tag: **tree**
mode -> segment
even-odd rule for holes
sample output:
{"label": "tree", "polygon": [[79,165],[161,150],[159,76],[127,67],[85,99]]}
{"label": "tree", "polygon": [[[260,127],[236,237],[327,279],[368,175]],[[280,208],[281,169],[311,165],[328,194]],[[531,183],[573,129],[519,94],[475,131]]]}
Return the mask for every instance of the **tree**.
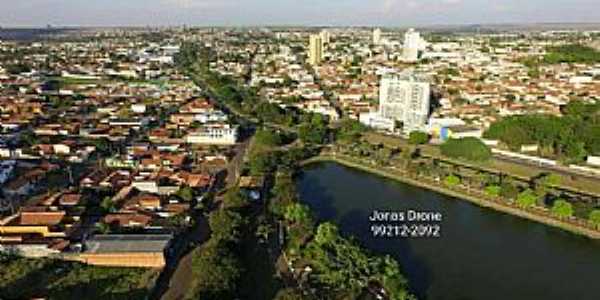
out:
{"label": "tree", "polygon": [[246,206],[248,203],[248,198],[243,194],[241,192],[239,188],[233,188],[228,190],[225,194],[223,198],[224,200],[224,207],[227,208],[240,208]]}
{"label": "tree", "polygon": [[447,186],[452,187],[458,186],[461,182],[460,178],[455,175],[450,175],[446,177],[444,182]]}
{"label": "tree", "polygon": [[531,189],[527,189],[519,194],[517,198],[516,202],[520,207],[525,208],[529,208],[535,205],[538,197],[536,195]]}
{"label": "tree", "polygon": [[594,225],[598,228],[600,228],[600,209],[596,209],[592,211],[591,211],[588,217],[589,222]]}
{"label": "tree", "polygon": [[339,231],[337,226],[331,223],[324,223],[320,225],[319,225],[317,229],[317,232],[315,236],[315,242],[321,245],[330,243],[334,243],[337,238],[339,235]]}
{"label": "tree", "polygon": [[507,181],[506,181],[501,184],[501,188],[500,195],[504,198],[511,200],[517,198],[519,191],[517,187],[512,183]]}
{"label": "tree", "polygon": [[241,232],[241,227],[244,223],[242,216],[238,213],[230,210],[224,209],[220,209],[211,214],[209,218],[209,223],[211,231],[211,235],[212,239],[219,241],[236,241],[240,238]]}
{"label": "tree", "polygon": [[115,211],[116,209],[115,203],[112,200],[112,198],[107,196],[108,197],[103,198],[103,199],[100,204],[100,206],[106,213]]}
{"label": "tree", "polygon": [[310,213],[310,209],[305,205],[298,203],[293,203],[287,207],[285,212],[284,217],[287,221],[295,223],[303,224],[311,221]]}
{"label": "tree", "polygon": [[304,300],[313,299],[313,297],[304,295],[303,294],[301,290],[297,288],[286,288],[278,291],[274,298],[274,300]]}
{"label": "tree", "polygon": [[267,147],[274,147],[278,146],[282,144],[282,138],[280,134],[275,131],[271,130],[263,129],[261,129],[256,132],[255,137],[255,141],[260,145]]}
{"label": "tree", "polygon": [[184,186],[180,188],[176,194],[179,198],[181,198],[183,201],[190,202],[193,200],[194,195],[194,191],[191,187],[187,186]]}
{"label": "tree", "polygon": [[325,140],[328,131],[327,128],[327,123],[324,116],[317,114],[308,114],[303,117],[302,123],[299,127],[298,131],[298,135],[301,140],[306,143],[318,144],[322,144]]}
{"label": "tree", "polygon": [[375,256],[362,249],[352,240],[344,238],[340,235],[335,225],[328,223],[322,223],[317,229],[317,234],[313,240],[309,242],[303,254],[302,260],[308,263],[313,269],[311,276],[313,281],[317,286],[324,287],[322,298],[327,299],[356,299],[366,285],[372,282],[379,283],[389,295],[389,299],[399,300],[412,299],[407,290],[407,281],[402,275],[397,262],[388,256],[381,257]]}
{"label": "tree", "polygon": [[485,161],[491,158],[491,152],[490,148],[486,145],[479,139],[471,137],[456,139],[451,139],[447,141],[441,145],[441,150],[443,155],[453,158],[459,158],[468,160],[473,161]]}
{"label": "tree", "polygon": [[497,185],[490,185],[486,187],[484,191],[485,191],[486,195],[490,196],[491,197],[496,197],[500,196],[501,192],[501,187]]}
{"label": "tree", "polygon": [[367,127],[357,121],[348,118],[344,118],[340,123],[340,127],[338,128],[336,138],[339,140],[343,140],[349,142],[355,142],[359,140],[363,133],[367,131]]}
{"label": "tree", "polygon": [[572,204],[562,199],[556,199],[554,203],[552,209],[552,213],[556,216],[562,218],[567,218],[572,216],[574,212],[573,209]]}
{"label": "tree", "polygon": [[231,251],[219,243],[208,242],[192,255],[193,287],[188,295],[187,299],[207,299],[211,300],[224,299],[232,299],[240,277],[242,273],[240,261]]}
{"label": "tree", "polygon": [[416,145],[426,144],[429,140],[429,136],[427,133],[420,131],[414,131],[410,133],[409,138],[409,143]]}
{"label": "tree", "polygon": [[261,175],[272,172],[276,168],[277,164],[278,157],[274,154],[277,152],[252,152],[248,165],[249,165],[250,173],[252,176]]}

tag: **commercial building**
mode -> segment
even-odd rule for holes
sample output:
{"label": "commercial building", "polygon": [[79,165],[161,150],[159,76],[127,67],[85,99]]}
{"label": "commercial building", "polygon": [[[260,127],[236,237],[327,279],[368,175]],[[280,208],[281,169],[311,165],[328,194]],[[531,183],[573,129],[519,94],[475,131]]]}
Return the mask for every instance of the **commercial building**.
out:
{"label": "commercial building", "polygon": [[387,74],[382,77],[380,87],[380,103],[379,112],[382,117],[398,121],[403,123],[403,131],[407,133],[418,130],[425,131],[430,111],[430,84],[423,78],[418,77],[412,74]]}
{"label": "commercial building", "polygon": [[106,235],[96,235],[84,242],[84,251],[78,255],[70,258],[91,265],[123,267],[138,267],[161,268],[165,266],[169,247],[173,236],[169,234],[124,234],[122,235],[112,234]]}

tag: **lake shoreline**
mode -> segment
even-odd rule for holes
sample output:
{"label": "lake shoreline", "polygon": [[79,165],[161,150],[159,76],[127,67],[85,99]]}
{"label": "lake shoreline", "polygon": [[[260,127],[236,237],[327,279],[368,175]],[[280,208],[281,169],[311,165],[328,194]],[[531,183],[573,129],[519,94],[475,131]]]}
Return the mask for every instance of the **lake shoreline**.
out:
{"label": "lake shoreline", "polygon": [[461,188],[453,188],[445,187],[440,184],[425,182],[425,177],[418,180],[399,173],[395,170],[386,170],[387,168],[374,168],[363,163],[355,162],[337,155],[319,155],[301,162],[301,166],[305,166],[313,163],[324,162],[334,162],[344,166],[360,170],[407,184],[440,193],[458,199],[470,202],[479,206],[492,209],[501,212],[540,223],[549,226],[557,228],[592,239],[600,239],[600,231],[588,227],[557,219],[546,215],[542,215],[543,210],[539,209],[525,210],[509,204],[498,201],[485,200],[480,197],[485,197],[482,192],[479,196],[467,193]]}

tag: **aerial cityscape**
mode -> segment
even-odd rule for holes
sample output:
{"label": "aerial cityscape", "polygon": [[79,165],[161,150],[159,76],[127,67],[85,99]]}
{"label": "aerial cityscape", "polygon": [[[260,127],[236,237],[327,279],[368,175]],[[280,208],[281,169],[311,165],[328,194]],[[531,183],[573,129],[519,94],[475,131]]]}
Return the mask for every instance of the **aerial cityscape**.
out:
{"label": "aerial cityscape", "polygon": [[367,1],[330,2],[173,0],[123,1],[28,0],[1,4],[0,23],[0,299],[236,299],[247,300],[342,299],[420,300],[507,299],[523,300],[598,299],[600,271],[600,22],[600,4],[590,0],[481,3],[477,0]]}

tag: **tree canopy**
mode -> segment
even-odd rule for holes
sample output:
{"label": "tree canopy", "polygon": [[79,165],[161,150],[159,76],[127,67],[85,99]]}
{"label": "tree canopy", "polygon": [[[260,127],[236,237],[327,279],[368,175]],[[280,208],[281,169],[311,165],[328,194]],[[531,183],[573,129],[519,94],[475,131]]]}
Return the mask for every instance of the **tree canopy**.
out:
{"label": "tree canopy", "polygon": [[600,104],[587,104],[580,101],[571,101],[563,110],[564,117],[545,115],[534,115],[512,116],[495,123],[484,133],[484,137],[500,141],[513,151],[519,151],[522,145],[535,144],[540,147],[540,154],[555,157],[571,162],[580,162],[589,154],[600,154],[600,117],[598,113],[600,109]]}
{"label": "tree canopy", "polygon": [[528,189],[518,194],[516,202],[520,207],[527,208],[534,206],[537,202],[538,197],[536,195],[531,189]]}
{"label": "tree canopy", "polygon": [[572,204],[562,199],[556,199],[554,203],[552,209],[552,213],[557,216],[563,218],[571,217],[572,216],[574,212]]}
{"label": "tree canopy", "polygon": [[596,63],[600,62],[600,52],[590,47],[579,44],[570,44],[554,47],[550,47],[547,49],[548,53],[544,56],[543,61],[548,64],[567,63]]}
{"label": "tree canopy", "polygon": [[471,161],[485,161],[491,158],[491,149],[480,140],[471,136],[466,138],[456,139],[451,139],[447,141],[441,145],[441,150],[444,155],[452,158],[456,158],[465,159]]}
{"label": "tree canopy", "polygon": [[420,131],[414,131],[410,133],[409,138],[409,143],[416,145],[426,144],[429,140],[429,136],[427,133]]}

